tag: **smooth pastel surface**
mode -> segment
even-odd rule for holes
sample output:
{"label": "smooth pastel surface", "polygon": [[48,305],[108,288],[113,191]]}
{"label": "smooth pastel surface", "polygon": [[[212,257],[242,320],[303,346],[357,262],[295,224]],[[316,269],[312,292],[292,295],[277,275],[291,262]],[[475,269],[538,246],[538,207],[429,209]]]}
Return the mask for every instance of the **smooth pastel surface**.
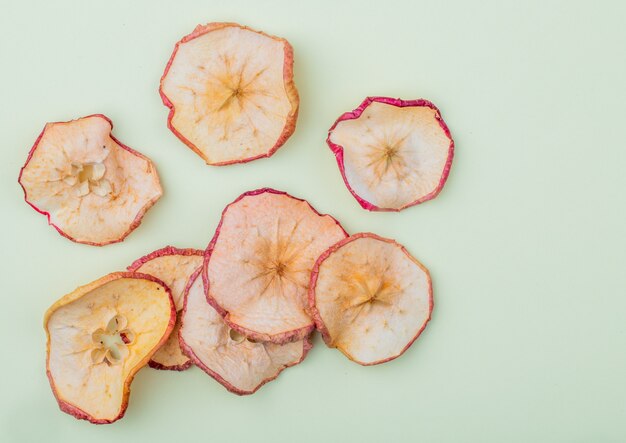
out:
{"label": "smooth pastel surface", "polygon": [[[625,177],[624,120],[626,61],[623,55],[625,3],[614,1],[595,3],[577,1],[391,2],[185,1],[33,2],[3,1],[0,83],[4,106],[0,107],[0,217],[3,360],[0,366],[0,440],[10,442],[50,441],[104,443],[128,441],[173,442],[190,440],[318,443],[322,441],[486,443],[622,442],[626,440],[626,300]],[[333,213],[349,232],[371,231],[397,240],[429,267],[433,281],[435,305],[432,320],[416,343],[399,359],[374,367],[360,367],[335,350],[326,349],[318,336],[307,359],[249,397],[234,396],[196,367],[180,374],[144,369],[137,374],[125,418],[112,425],[96,427],[59,411],[45,376],[44,311],[60,296],[111,271],[122,269],[143,253],[168,245],[203,248],[208,244],[224,207],[244,191],[269,185],[308,200],[318,211]],[[295,50],[295,79],[302,99],[297,131],[272,158],[226,167],[208,167],[166,128],[167,110],[158,94],[158,82],[176,41],[199,22],[236,21],[288,39]],[[44,123],[102,112],[114,120],[116,137],[153,159],[160,173],[164,195],[125,242],[100,248],[75,244],[57,234],[23,200],[16,176]],[[325,141],[328,129],[340,113],[352,109],[367,95],[426,98],[438,106],[456,141],[456,155],[447,184],[436,199],[398,213],[371,213],[362,209],[346,189]]]}

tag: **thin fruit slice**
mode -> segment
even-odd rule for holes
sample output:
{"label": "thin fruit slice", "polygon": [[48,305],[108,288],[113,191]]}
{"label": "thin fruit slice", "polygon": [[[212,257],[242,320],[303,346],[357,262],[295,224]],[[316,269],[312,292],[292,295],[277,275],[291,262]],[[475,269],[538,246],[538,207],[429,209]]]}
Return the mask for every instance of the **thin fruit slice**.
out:
{"label": "thin fruit slice", "polygon": [[195,249],[180,249],[168,246],[151,253],[137,260],[126,269],[132,272],[138,272],[151,275],[162,281],[170,288],[177,312],[177,320],[174,330],[167,341],[153,356],[149,362],[149,366],[156,369],[173,370],[181,371],[186,369],[191,365],[191,361],[181,351],[178,340],[178,332],[180,325],[180,312],[183,307],[183,294],[187,280],[193,272],[200,268],[203,262],[204,251]]}
{"label": "thin fruit slice", "polygon": [[319,330],[328,346],[337,348],[350,359],[362,365],[374,365],[392,360],[403,354],[422,332],[430,318],[433,307],[432,286],[428,270],[395,241],[369,233],[360,233],[345,239],[334,245],[319,257],[312,272],[309,294],[310,309]]}
{"label": "thin fruit slice", "polygon": [[206,251],[203,272],[208,301],[222,315],[229,326],[245,336],[257,341],[269,341],[280,344],[303,339],[314,329],[314,324],[307,312],[307,294],[310,272],[317,257],[330,246],[348,235],[332,216],[320,214],[305,201],[276,190],[266,188],[245,193],[225,208],[215,234]]}
{"label": "thin fruit slice", "polygon": [[383,97],[369,97],[354,111],[343,114],[330,128],[327,143],[334,153],[345,183],[352,194],[363,208],[372,211],[398,211],[436,197],[446,182],[450,169],[454,151],[454,144],[448,128],[442,119],[439,111],[431,102],[421,99],[408,101]]}
{"label": "thin fruit slice", "polygon": [[281,345],[268,342],[258,342],[252,341],[228,326],[220,315],[206,300],[203,281],[198,270],[190,279],[187,286],[179,336],[181,347],[195,364],[220,383],[229,391],[239,395],[253,394],[264,384],[274,379],[286,368],[300,363],[305,357],[312,345],[307,336],[302,340]]}
{"label": "thin fruit slice", "polygon": [[68,414],[98,424],[111,423],[123,417],[128,403],[131,383],[136,372],[147,363],[154,352],[166,341],[174,326],[175,320],[174,304],[169,290],[166,285],[154,277],[137,273],[112,273],[77,289],[54,303],[45,314],[44,325],[47,335],[47,373],[51,387],[61,409]]}
{"label": "thin fruit slice", "polygon": [[99,246],[121,241],[140,224],[144,213],[163,195],[156,169],[148,158],[124,145],[111,135],[112,122],[103,115],[92,115],[72,121],[48,123],[37,139],[19,176],[19,182],[23,189],[26,202],[39,212],[47,216],[49,223],[62,235],[75,242]]}
{"label": "thin fruit slice", "polygon": [[210,165],[224,165],[249,161],[270,156],[289,139],[295,128],[300,100],[293,79],[293,49],[285,39],[268,35],[234,23],[211,23],[197,28],[177,43],[161,80],[160,93],[164,104],[170,108],[168,126],[175,135]]}

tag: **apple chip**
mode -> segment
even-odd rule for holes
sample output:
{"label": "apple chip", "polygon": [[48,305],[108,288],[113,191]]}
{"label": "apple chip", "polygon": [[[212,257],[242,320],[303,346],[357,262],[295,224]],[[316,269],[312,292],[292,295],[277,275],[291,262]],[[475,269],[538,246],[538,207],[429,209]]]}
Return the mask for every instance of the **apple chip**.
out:
{"label": "apple chip", "polygon": [[264,384],[276,378],[283,369],[300,363],[305,357],[311,347],[308,337],[301,340],[280,345],[269,342],[260,342],[252,341],[227,325],[217,311],[207,302],[202,279],[197,271],[190,279],[187,286],[179,336],[182,349],[195,364],[220,383],[228,390],[239,395],[253,394]]}
{"label": "apple chip", "polygon": [[192,33],[182,38],[176,45],[161,80],[160,93],[164,104],[170,108],[168,126],[175,135],[210,165],[223,165],[245,162],[272,155],[293,133],[297,119],[299,99],[293,78],[293,49],[285,39],[268,35],[234,23],[212,23],[196,27]]}
{"label": "apple chip", "polygon": [[47,216],[49,223],[62,235],[75,242],[99,246],[121,241],[140,224],[144,214],[163,194],[156,170],[148,158],[124,145],[111,135],[112,122],[104,115],[92,115],[68,122],[48,123],[30,151],[28,158],[20,173],[19,182],[24,191],[25,199],[35,210]]}
{"label": "apple chip", "polygon": [[309,294],[309,302],[312,315],[327,345],[338,349],[350,359],[362,365],[374,365],[392,360],[403,354],[422,332],[430,318],[433,306],[432,287],[430,276],[427,269],[406,251],[404,247],[392,240],[379,237],[369,233],[362,233],[347,238],[334,245],[319,257],[312,272]]}
{"label": "apple chip", "polygon": [[151,276],[137,273],[113,273],[77,289],[54,303],[47,311],[44,320],[44,325],[47,335],[47,373],[53,392],[62,411],[97,424],[111,423],[123,417],[128,403],[131,383],[136,372],[147,363],[151,356],[166,340],[174,327],[175,319],[174,305],[169,289],[163,283]]}
{"label": "apple chip", "polygon": [[280,344],[303,339],[314,329],[313,321],[307,312],[307,293],[311,269],[318,256],[331,245],[348,236],[334,217],[320,214],[305,201],[275,190],[265,188],[245,193],[225,208],[215,234],[205,253],[203,275],[209,303],[222,315],[229,326],[241,334],[256,341],[269,341]]}
{"label": "apple chip", "polygon": [[369,97],[358,108],[341,116],[330,129],[327,142],[334,153],[345,183],[352,194],[363,208],[372,211],[398,211],[436,197],[443,187],[449,174],[455,146],[449,131],[437,108],[427,100],[403,100],[384,97]]}
{"label": "apple chip", "polygon": [[170,288],[177,312],[177,320],[174,330],[167,341],[153,356],[148,365],[157,369],[174,370],[181,371],[186,369],[191,365],[191,361],[181,351],[178,340],[178,330],[180,326],[180,312],[183,306],[183,294],[186,283],[192,273],[202,266],[204,251],[195,249],[180,249],[168,246],[151,253],[137,260],[128,267],[128,271],[152,275],[162,281]]}

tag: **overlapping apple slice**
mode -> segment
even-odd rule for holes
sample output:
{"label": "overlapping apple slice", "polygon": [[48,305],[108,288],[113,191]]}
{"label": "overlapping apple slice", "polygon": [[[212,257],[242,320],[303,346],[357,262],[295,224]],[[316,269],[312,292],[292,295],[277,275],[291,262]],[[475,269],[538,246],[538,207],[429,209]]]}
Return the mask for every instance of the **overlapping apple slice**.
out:
{"label": "overlapping apple slice", "polygon": [[447,126],[442,119],[439,110],[428,100],[403,100],[384,97],[368,97],[356,110],[342,114],[329,131],[327,143],[335,155],[346,186],[364,209],[376,211],[398,211],[434,198],[442,189],[447,179],[453,158],[454,144]]}
{"label": "overlapping apple slice", "polygon": [[254,342],[228,326],[220,315],[207,301],[199,269],[190,279],[187,285],[184,306],[181,317],[181,327],[179,333],[180,344],[185,354],[189,356],[194,363],[230,391],[239,395],[253,394],[264,384],[274,379],[286,368],[300,363],[305,357],[312,345],[307,336],[301,340],[280,345],[269,342]]}
{"label": "overlapping apple slice", "polygon": [[37,211],[47,216],[49,224],[55,227],[60,234],[75,242],[100,246],[121,241],[139,225],[144,214],[163,194],[157,173],[152,163],[148,158],[124,145],[111,135],[112,122],[104,115],[93,115],[68,122],[48,123],[30,151],[28,158],[20,173],[19,182],[24,191],[26,201]]}
{"label": "overlapping apple slice", "polygon": [[191,365],[191,361],[181,351],[178,339],[178,332],[180,325],[180,312],[183,307],[185,285],[191,274],[202,266],[204,251],[193,249],[180,249],[168,246],[151,253],[137,260],[126,269],[132,272],[138,272],[151,275],[162,281],[170,288],[177,312],[177,320],[174,330],[167,341],[153,356],[149,362],[150,366],[157,369],[174,370],[181,371],[186,369]]}
{"label": "overlapping apple slice", "polygon": [[269,341],[280,344],[303,339],[314,329],[313,321],[307,312],[307,294],[310,272],[317,257],[330,246],[348,235],[333,217],[320,214],[305,201],[275,190],[265,188],[245,193],[225,208],[215,234],[205,253],[203,276],[209,303],[220,313],[231,328],[255,341]]}
{"label": "overlapping apple slice", "polygon": [[174,326],[176,313],[170,292],[166,285],[154,277],[137,273],[113,273],[82,287],[63,297],[51,306],[45,315],[44,324],[47,335],[47,374],[54,394],[62,411],[81,419],[85,419],[97,424],[111,423],[123,417],[128,404],[131,383],[135,374],[167,339]]}
{"label": "overlapping apple slice", "polygon": [[335,244],[319,257],[312,272],[309,293],[309,305],[317,326],[328,346],[337,348],[353,361],[363,365],[379,364],[396,358],[406,351],[421,333],[430,319],[433,306],[432,285],[428,270],[395,241],[369,233],[363,233],[351,236]]}
{"label": "overlapping apple slice", "polygon": [[197,28],[177,43],[161,79],[160,92],[164,104],[170,108],[168,126],[175,135],[209,164],[220,165],[244,162],[272,155],[293,133],[297,119],[299,99],[293,78],[293,51],[291,45],[284,39],[268,35],[234,23],[211,23]]}

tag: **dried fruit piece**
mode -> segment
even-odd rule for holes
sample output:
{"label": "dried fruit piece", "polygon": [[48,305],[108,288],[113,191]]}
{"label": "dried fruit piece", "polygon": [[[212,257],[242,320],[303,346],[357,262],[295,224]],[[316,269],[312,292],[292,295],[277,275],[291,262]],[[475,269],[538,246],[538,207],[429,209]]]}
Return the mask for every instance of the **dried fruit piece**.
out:
{"label": "dried fruit piece", "polygon": [[191,274],[202,266],[204,251],[195,249],[180,249],[168,246],[151,253],[137,260],[126,269],[132,272],[138,272],[151,275],[162,281],[170,288],[177,312],[177,320],[174,330],[167,341],[153,356],[149,362],[150,366],[156,369],[174,370],[181,371],[187,369],[191,364],[189,358],[182,353],[178,340],[178,331],[180,327],[180,312],[183,307],[185,285]]}
{"label": "dried fruit piece", "polygon": [[92,115],[72,121],[48,123],[36,141],[20,173],[19,182],[24,191],[25,199],[35,210],[47,216],[49,224],[55,227],[60,234],[75,242],[99,246],[121,241],[140,224],[144,213],[163,195],[157,173],[152,163],[148,158],[124,145],[111,135],[112,122],[104,115]]}
{"label": "dried fruit piece", "polygon": [[147,363],[151,356],[166,340],[174,327],[175,319],[174,305],[169,289],[160,281],[152,276],[136,273],[113,273],[81,287],[61,298],[47,310],[43,323],[47,334],[47,373],[53,392],[62,411],[97,424],[111,423],[123,417],[128,403],[131,382],[136,372]]}
{"label": "dried fruit piece", "polygon": [[164,104],[170,108],[168,126],[177,137],[211,165],[224,165],[249,161],[271,156],[294,132],[298,112],[299,98],[293,79],[293,49],[285,39],[268,35],[234,23],[211,23],[197,28],[177,43],[161,80],[160,93]]}
{"label": "dried fruit piece", "polygon": [[264,384],[276,378],[283,369],[300,363],[305,357],[312,345],[307,337],[302,340],[281,345],[268,342],[260,342],[252,341],[227,325],[219,314],[207,301],[200,272],[196,272],[190,279],[187,286],[179,336],[181,346],[186,355],[190,357],[195,364],[220,383],[228,390],[239,395],[253,394]]}
{"label": "dried fruit piece", "polygon": [[207,300],[224,318],[228,325],[240,333],[256,341],[269,341],[280,344],[301,339],[309,335],[315,326],[307,311],[307,294],[310,272],[317,257],[330,246],[348,235],[332,216],[320,214],[305,201],[291,196],[283,192],[265,188],[245,193],[225,208],[215,234],[206,251],[203,269],[203,277],[207,292]]}
{"label": "dried fruit piece", "polygon": [[319,257],[312,272],[309,293],[309,305],[317,326],[328,346],[337,348],[353,361],[363,365],[374,365],[392,360],[404,353],[420,334],[430,319],[433,306],[432,285],[428,270],[395,241],[369,233],[360,233],[345,239],[334,245]]}
{"label": "dried fruit piece", "polygon": [[375,211],[398,211],[434,198],[442,189],[448,176],[454,152],[454,144],[449,131],[438,110],[431,102],[421,99],[408,101],[383,97],[369,97],[354,111],[343,114],[330,128],[327,143],[335,155],[346,186],[364,209]]}

